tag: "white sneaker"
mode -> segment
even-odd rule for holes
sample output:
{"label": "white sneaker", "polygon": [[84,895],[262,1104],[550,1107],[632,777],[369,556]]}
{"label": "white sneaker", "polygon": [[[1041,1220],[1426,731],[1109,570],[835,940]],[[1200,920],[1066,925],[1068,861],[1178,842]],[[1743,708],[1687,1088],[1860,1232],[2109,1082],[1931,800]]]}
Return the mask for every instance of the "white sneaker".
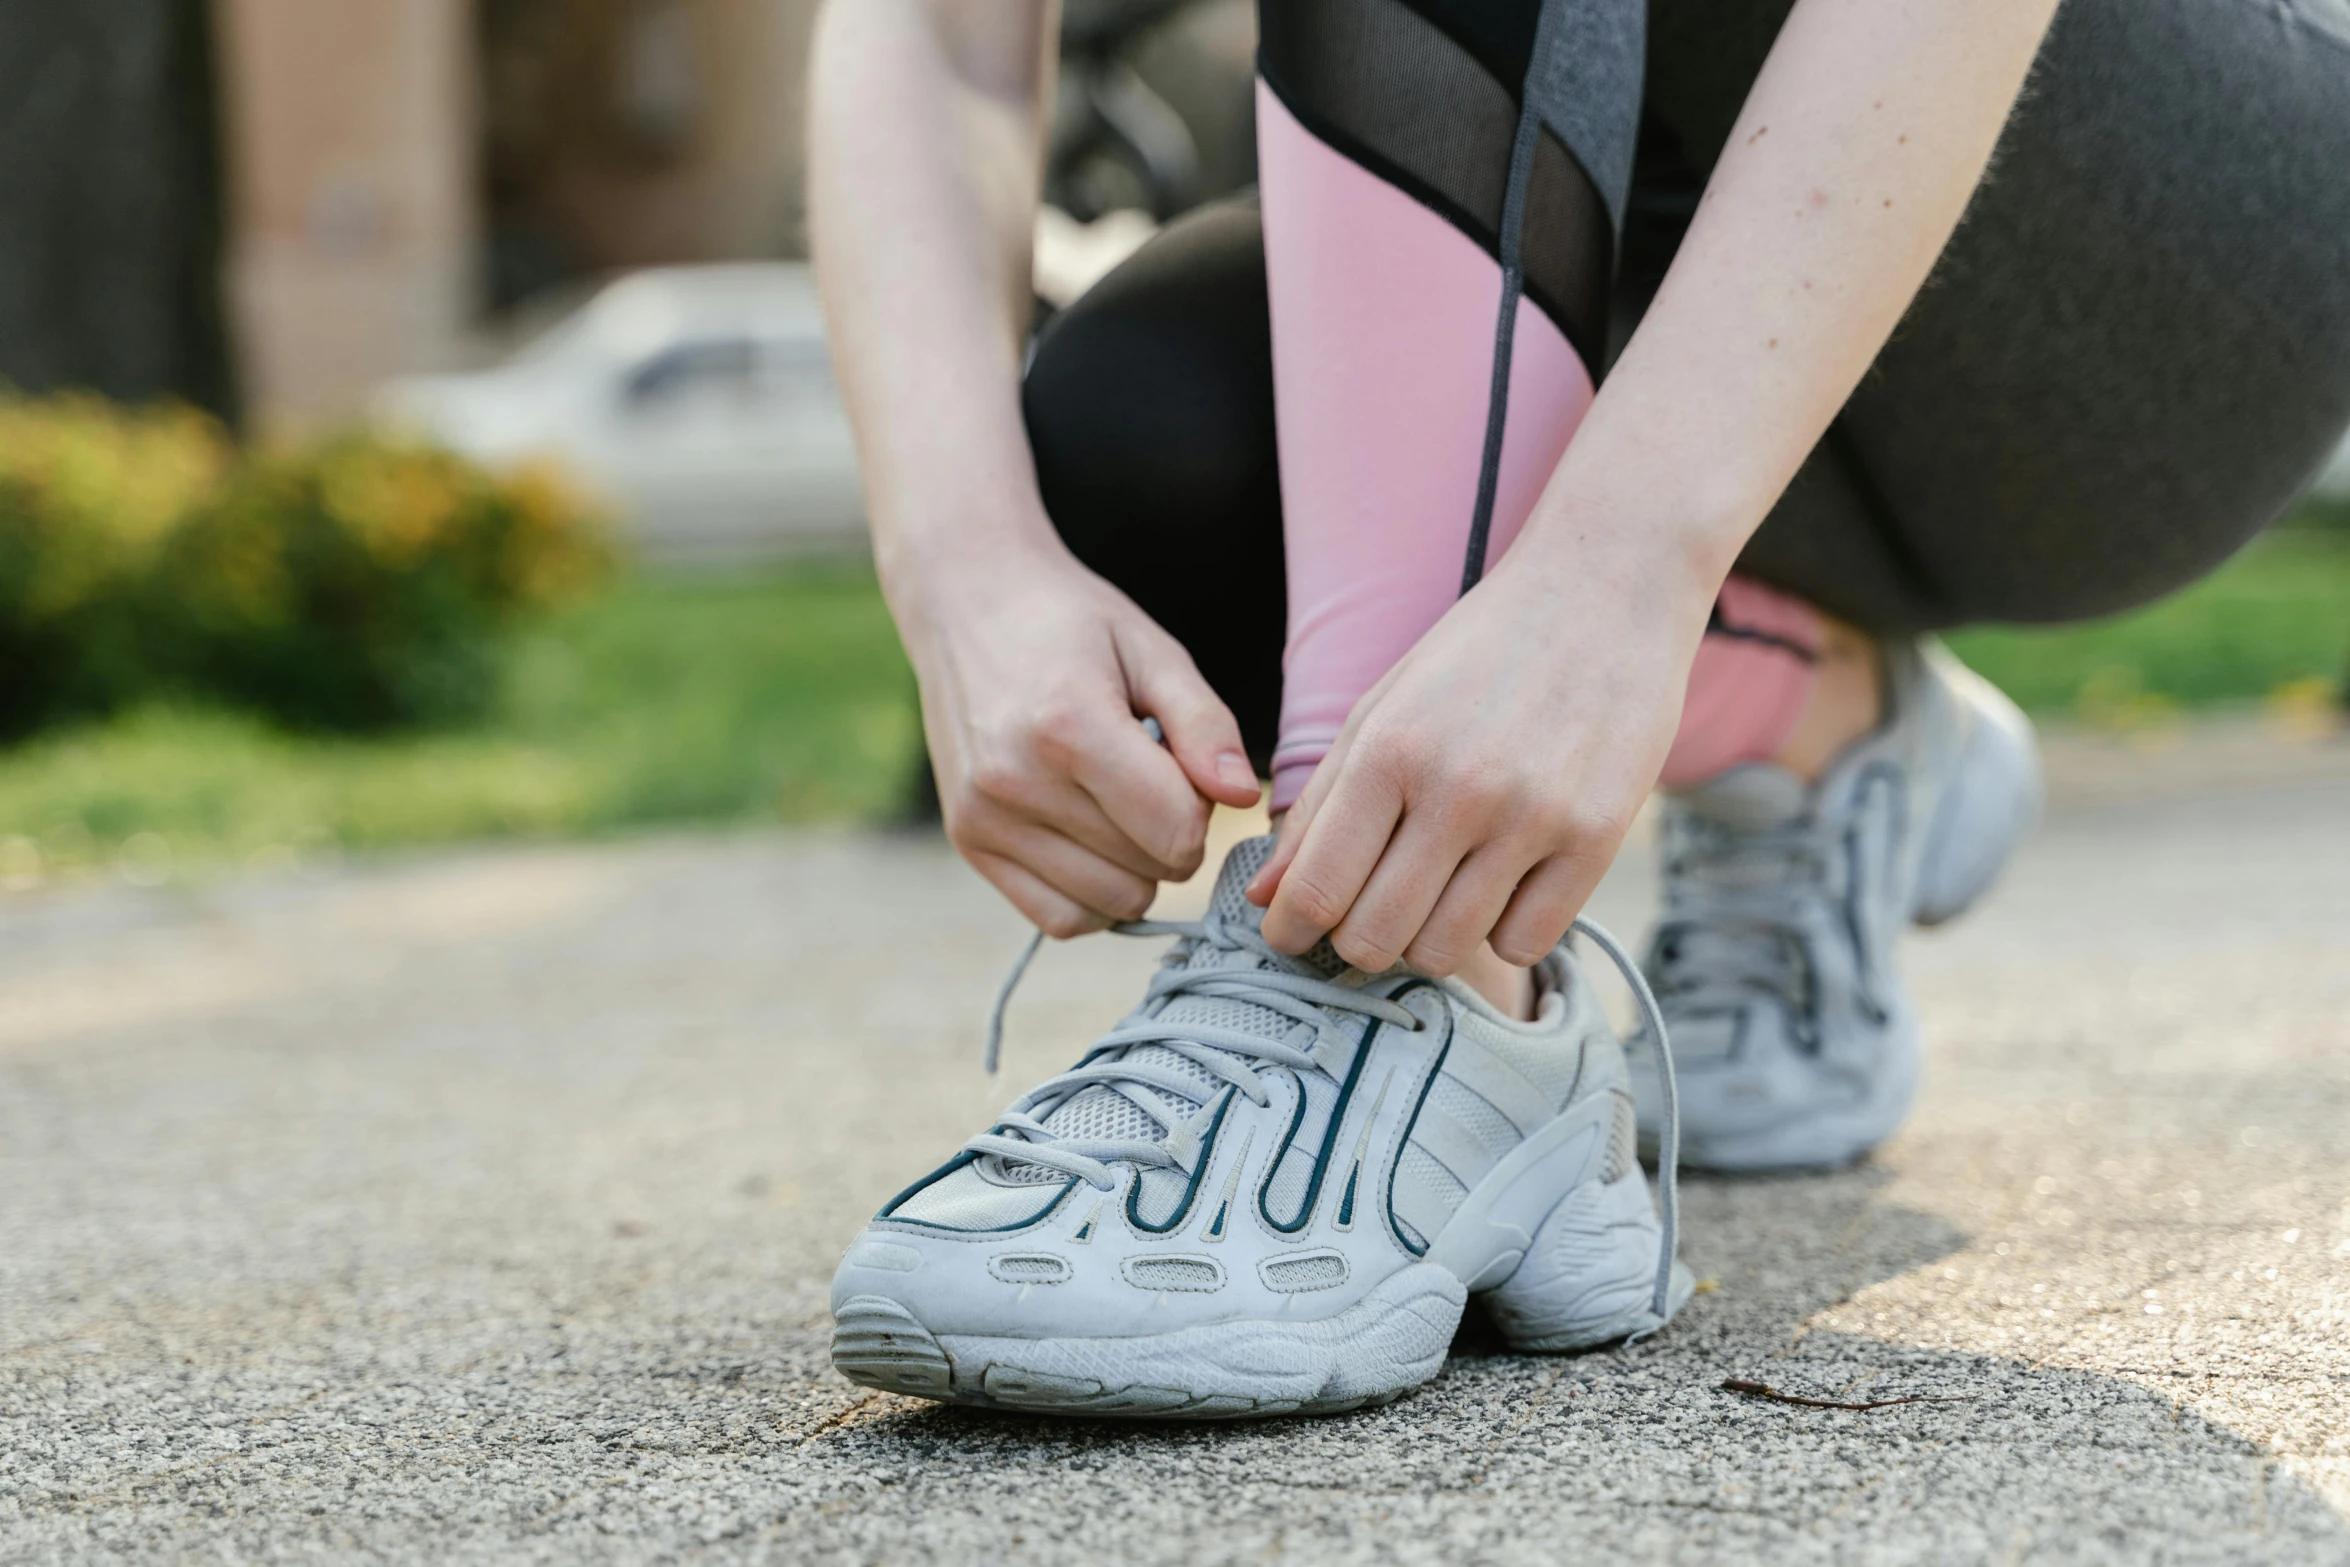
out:
{"label": "white sneaker", "polygon": [[[1322,950],[1300,961],[1273,952],[1241,890],[1272,846],[1262,837],[1234,848],[1203,922],[1183,927],[1141,1005],[1068,1071],[1026,1095],[952,1160],[890,1201],[851,1246],[833,1282],[834,1365],[861,1384],[940,1400],[1074,1414],[1210,1418],[1338,1411],[1383,1402],[1437,1373],[1469,1293],[1482,1292],[1502,1333],[1519,1350],[1571,1350],[1656,1331],[1689,1298],[1690,1275],[1674,1261],[1671,1184],[1661,1223],[1639,1163],[1624,1055],[1586,980],[1564,949],[1540,966],[1540,1019],[1507,1020],[1464,985],[1398,971],[1365,977]],[[1598,938],[1636,981],[1637,971],[1603,933]]]}
{"label": "white sneaker", "polygon": [[[1908,923],[1935,924],[1959,914],[1986,890],[2038,815],[2043,787],[2031,726],[2014,704],[1931,640],[1887,649],[1887,718],[1810,786],[1777,766],[1745,765],[1667,800],[1663,837],[1665,907],[1646,964],[1670,1032],[1681,1098],[1683,1163],[1735,1172],[1842,1166],[1889,1137],[1906,1116],[1916,1090],[1921,1044],[1913,1005],[1895,964],[1898,938]],[[1643,1134],[1658,1126],[1662,1105],[1642,1094]]]}

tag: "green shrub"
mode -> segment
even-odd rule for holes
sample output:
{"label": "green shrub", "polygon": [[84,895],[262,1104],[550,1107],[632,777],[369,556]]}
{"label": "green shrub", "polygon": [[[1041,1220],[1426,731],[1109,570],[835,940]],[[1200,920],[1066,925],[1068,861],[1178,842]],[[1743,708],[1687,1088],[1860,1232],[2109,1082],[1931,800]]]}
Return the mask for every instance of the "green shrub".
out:
{"label": "green shrub", "polygon": [[217,424],[184,409],[124,410],[89,396],[0,399],[0,738],[159,695],[188,694],[242,704],[294,727],[364,729],[469,718],[493,698],[500,636],[517,616],[562,601],[592,582],[608,564],[599,517],[553,470],[538,466],[500,477],[440,449],[355,431],[285,451],[238,456]]}
{"label": "green shrub", "polygon": [[444,450],[355,433],[250,462],[179,527],[163,555],[163,581],[187,671],[203,688],[303,727],[355,730],[476,717],[494,694],[498,635],[517,615],[562,601],[595,579],[607,558],[587,508],[551,469],[536,466],[499,478]]}
{"label": "green shrub", "polygon": [[225,434],[210,418],[184,409],[125,411],[92,396],[66,395],[36,401],[0,396],[0,737],[15,737],[52,720],[108,710],[141,694],[155,682],[143,603],[171,533],[220,483],[232,460]]}

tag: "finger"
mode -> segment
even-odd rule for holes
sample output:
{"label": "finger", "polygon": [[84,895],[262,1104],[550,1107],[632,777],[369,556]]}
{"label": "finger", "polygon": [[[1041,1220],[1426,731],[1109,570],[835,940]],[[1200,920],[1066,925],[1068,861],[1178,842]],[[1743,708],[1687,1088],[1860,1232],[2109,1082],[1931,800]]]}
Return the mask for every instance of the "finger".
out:
{"label": "finger", "polygon": [[1058,833],[1029,821],[1005,819],[990,823],[975,839],[974,848],[1016,863],[1055,892],[1092,914],[1109,921],[1141,918],[1156,895],[1157,881],[1122,868]]}
{"label": "finger", "polygon": [[1403,796],[1384,776],[1362,766],[1359,754],[1351,750],[1327,797],[1306,828],[1296,856],[1287,867],[1263,920],[1264,937],[1277,951],[1303,953],[1344,919],[1385,849],[1402,814]]}
{"label": "finger", "polygon": [[1495,953],[1508,963],[1523,967],[1539,962],[1562,940],[1575,916],[1581,912],[1608,864],[1604,856],[1587,853],[1553,855],[1540,863],[1520,881],[1488,937]]}
{"label": "finger", "polygon": [[1437,828],[1429,816],[1407,814],[1385,847],[1347,913],[1330,934],[1331,946],[1352,965],[1368,973],[1378,973],[1394,965],[1421,930],[1464,859],[1458,841]]}
{"label": "finger", "polygon": [[1419,930],[1403,951],[1404,960],[1415,971],[1436,976],[1451,975],[1471,958],[1497,925],[1529,867],[1527,853],[1492,842],[1475,849],[1458,867]]}
{"label": "finger", "polygon": [[[951,825],[958,815],[977,820],[1024,819],[1066,835],[1102,857],[1151,880],[1184,880],[1196,866],[1197,853],[1163,859],[1109,817],[1098,802],[1068,770],[1069,736],[1078,732],[1067,720],[1047,721],[1059,724],[1060,739],[1048,740],[1040,733],[1032,756],[1012,750],[1004,760],[974,769],[950,819]],[[1204,842],[1205,810],[1173,764],[1165,764],[1179,808],[1198,817],[1200,841]],[[1141,727],[1118,721],[1118,729],[1132,728],[1139,737]]]}
{"label": "finger", "polygon": [[1106,860],[1154,882],[1186,879],[1197,867],[1196,858],[1169,863],[1148,852],[1107,816],[1097,801],[1074,781],[1044,785],[1035,790],[1013,812],[1048,830],[1058,832]]}
{"label": "finger", "polygon": [[1114,639],[1137,711],[1160,721],[1168,751],[1202,796],[1238,808],[1256,804],[1261,793],[1256,771],[1248,759],[1237,719],[1200,674],[1188,651],[1164,634],[1138,634],[1122,628]]}
{"label": "finger", "polygon": [[1093,800],[1110,823],[1152,858],[1164,864],[1173,879],[1181,879],[1197,868],[1204,846],[1208,809],[1182,768],[1166,750],[1154,743],[1130,714],[1103,709],[1066,724],[1047,723],[1039,737],[1049,759]]}
{"label": "finger", "polygon": [[1038,879],[1019,864],[1001,856],[977,851],[967,854],[968,861],[1033,924],[1054,938],[1067,939],[1106,928],[1111,921],[1085,910]]}
{"label": "finger", "polygon": [[1340,776],[1351,735],[1344,730],[1331,749],[1315,767],[1298,799],[1282,814],[1274,848],[1243,891],[1248,900],[1261,908],[1270,905],[1284,876],[1319,809]]}

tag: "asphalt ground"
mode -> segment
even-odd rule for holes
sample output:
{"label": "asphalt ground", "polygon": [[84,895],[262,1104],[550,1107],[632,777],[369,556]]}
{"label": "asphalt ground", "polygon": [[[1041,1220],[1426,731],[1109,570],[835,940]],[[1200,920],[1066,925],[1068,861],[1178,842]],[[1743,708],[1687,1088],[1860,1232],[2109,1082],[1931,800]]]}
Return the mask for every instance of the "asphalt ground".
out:
{"label": "asphalt ground", "polygon": [[[0,1560],[1034,1562],[2350,1562],[2350,765],[2260,757],[2225,766],[2112,747],[2061,768],[2059,808],[1982,911],[1907,953],[1931,1033],[1926,1091],[1914,1123],[1867,1165],[1835,1176],[1688,1182],[1685,1254],[1708,1287],[1665,1335],[1634,1348],[1559,1359],[1506,1355],[1472,1319],[1437,1382],[1381,1412],[1220,1428],[1061,1423],[937,1408],[851,1386],[827,1366],[825,1287],[840,1248],[872,1209],[1125,1008],[1152,960],[1148,945],[1102,937],[1047,952],[1016,1008],[1005,1081],[979,1075],[978,1022],[1022,928],[933,840],[783,833],[480,852],[303,876],[245,875],[177,889],[92,888],[0,904]],[[1724,1393],[1730,1377],[1851,1402],[1924,1395],[1955,1400],[1845,1413]],[[1596,911],[1635,932],[1654,866],[1635,850]]]}

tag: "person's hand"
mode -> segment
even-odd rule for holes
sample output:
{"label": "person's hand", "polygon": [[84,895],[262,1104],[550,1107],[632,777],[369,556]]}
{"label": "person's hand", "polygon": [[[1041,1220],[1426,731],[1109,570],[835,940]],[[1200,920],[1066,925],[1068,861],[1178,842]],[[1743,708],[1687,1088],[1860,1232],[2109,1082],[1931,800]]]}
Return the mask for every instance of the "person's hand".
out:
{"label": "person's hand", "polygon": [[1267,909],[1263,932],[1276,949],[1300,954],[1326,934],[1347,963],[1375,973],[1401,959],[1424,974],[1452,974],[1486,942],[1507,962],[1537,963],[1562,937],[1615,855],[1668,752],[1711,595],[1698,581],[1648,564],[1609,572],[1594,557],[1523,558],[1523,539],[1493,575],[1458,603],[1359,703],[1284,823],[1277,849],[1248,890]]}
{"label": "person's hand", "polygon": [[[1210,803],[1255,804],[1259,790],[1234,717],[1199,674],[1187,651],[1122,594],[1063,552],[1039,549],[997,554],[982,568],[934,572],[898,614],[920,681],[924,722],[948,835],[957,850],[1035,924],[1052,936],[1070,937],[1146,913],[1160,881],[1186,879],[1202,862]],[[1138,718],[1157,718],[1167,746],[1154,745]]]}

